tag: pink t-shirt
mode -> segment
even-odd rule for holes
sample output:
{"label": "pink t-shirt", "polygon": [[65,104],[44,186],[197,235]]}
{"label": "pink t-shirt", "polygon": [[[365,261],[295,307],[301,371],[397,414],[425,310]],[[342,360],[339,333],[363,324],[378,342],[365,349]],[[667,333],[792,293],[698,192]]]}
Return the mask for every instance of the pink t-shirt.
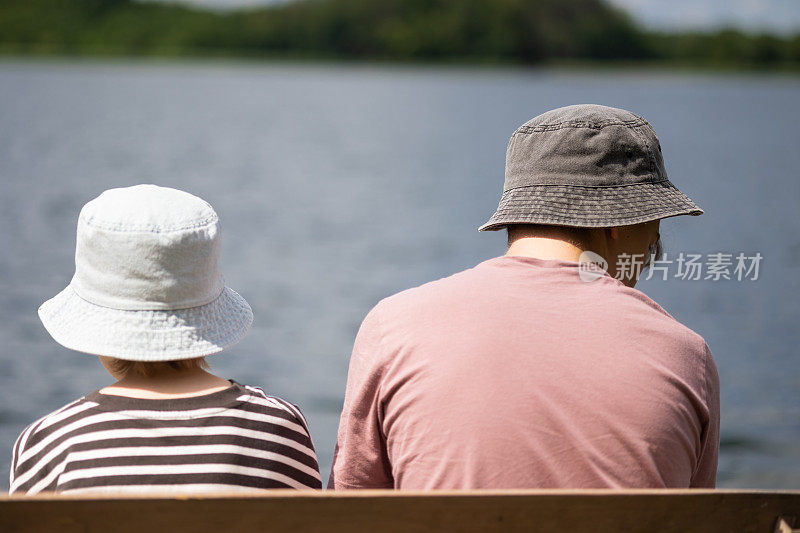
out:
{"label": "pink t-shirt", "polygon": [[480,488],[709,487],[715,486],[719,433],[719,380],[713,358],[703,338],[675,320],[651,299],[606,274],[589,283],[580,280],[577,263],[520,257],[499,257],[447,278],[396,294],[380,302],[366,317],[358,333],[350,363],[347,387],[330,484],[331,488],[468,489]]}

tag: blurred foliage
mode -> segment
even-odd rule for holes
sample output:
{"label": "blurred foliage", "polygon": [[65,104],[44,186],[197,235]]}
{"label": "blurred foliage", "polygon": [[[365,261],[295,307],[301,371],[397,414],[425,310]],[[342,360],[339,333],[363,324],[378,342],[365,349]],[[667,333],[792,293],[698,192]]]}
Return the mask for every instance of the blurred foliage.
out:
{"label": "blurred foliage", "polygon": [[777,67],[800,68],[800,34],[788,37],[780,37],[768,34],[748,34],[736,29],[729,28],[712,33],[681,33],[671,34],[657,33],[650,36],[652,48],[658,57],[682,63],[698,63],[706,65],[723,65],[742,68],[773,68]]}
{"label": "blurred foliage", "polygon": [[165,55],[201,55],[352,58],[403,60],[505,61],[532,64],[557,61],[644,61],[744,67],[800,67],[800,36],[786,39],[770,35],[750,35],[732,29],[711,33],[656,34],[642,30],[622,11],[612,7],[603,0],[297,0],[267,7],[228,11],[204,10],[177,4],[123,0],[0,0],[0,53],[48,55],[115,55],[138,56]]}

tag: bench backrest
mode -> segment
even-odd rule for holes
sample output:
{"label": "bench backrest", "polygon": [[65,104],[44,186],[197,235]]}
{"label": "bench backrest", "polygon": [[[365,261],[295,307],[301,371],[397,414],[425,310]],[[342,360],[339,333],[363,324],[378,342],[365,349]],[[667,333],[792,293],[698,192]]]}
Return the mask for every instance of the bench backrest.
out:
{"label": "bench backrest", "polygon": [[314,492],[282,491],[195,496],[133,497],[108,498],[48,495],[0,498],[0,532],[65,532],[196,533],[205,532],[234,533],[346,531],[371,533],[459,531],[466,532],[559,531],[626,532],[631,531],[676,532],[762,532],[791,531],[796,519],[800,520],[800,491],[620,490],[521,490],[514,491],[416,492],[376,491]]}

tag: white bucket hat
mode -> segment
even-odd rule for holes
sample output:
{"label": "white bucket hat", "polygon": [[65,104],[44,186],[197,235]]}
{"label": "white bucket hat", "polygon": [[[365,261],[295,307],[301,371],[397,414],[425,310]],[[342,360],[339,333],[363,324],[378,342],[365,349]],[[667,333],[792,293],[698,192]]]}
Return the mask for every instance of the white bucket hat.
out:
{"label": "white bucket hat", "polygon": [[151,185],[107,190],[83,207],[78,220],[74,278],[66,288],[39,308],[39,315],[46,329],[57,342],[72,350],[136,361],[164,361],[201,357],[220,352],[234,345],[245,336],[253,320],[251,308],[243,298],[225,285],[218,264],[221,247],[219,219],[212,207],[201,199],[183,191]]}

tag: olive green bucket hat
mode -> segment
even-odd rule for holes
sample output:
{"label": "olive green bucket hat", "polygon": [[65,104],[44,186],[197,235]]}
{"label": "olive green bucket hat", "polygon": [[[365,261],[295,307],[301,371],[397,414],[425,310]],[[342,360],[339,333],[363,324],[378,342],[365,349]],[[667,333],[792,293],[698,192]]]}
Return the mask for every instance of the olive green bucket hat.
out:
{"label": "olive green bucket hat", "polygon": [[703,210],[668,180],[658,139],[651,125],[643,118],[625,110],[599,105],[583,104],[559,108],[540,115],[518,128],[511,137],[507,151],[504,189],[498,208],[488,222],[480,227],[480,231],[499,230],[511,224],[540,224],[582,227],[612,227],[636,224],[679,215],[701,215]]}

